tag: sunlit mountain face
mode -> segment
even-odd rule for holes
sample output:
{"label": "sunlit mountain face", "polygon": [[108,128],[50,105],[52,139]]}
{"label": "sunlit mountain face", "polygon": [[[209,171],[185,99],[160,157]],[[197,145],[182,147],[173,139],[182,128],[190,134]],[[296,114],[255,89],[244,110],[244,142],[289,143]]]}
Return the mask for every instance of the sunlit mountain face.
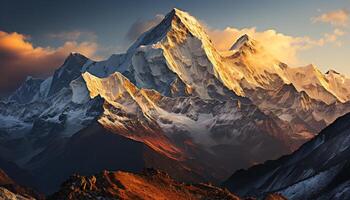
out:
{"label": "sunlit mountain face", "polygon": [[[265,42],[244,33],[225,50],[217,49],[202,23],[187,12],[174,8],[150,29],[139,36],[125,53],[110,55],[107,60],[97,61],[78,52],[70,53],[61,66],[50,76],[44,79],[28,77],[20,87],[0,103],[0,168],[18,184],[34,188],[41,193],[50,194],[49,199],[107,198],[124,199],[154,199],[158,198],[175,199],[242,199],[247,196],[270,199],[328,198],[341,199],[349,194],[347,178],[327,193],[322,191],[327,188],[334,177],[322,186],[315,182],[319,172],[331,173],[333,165],[325,165],[323,169],[317,160],[305,157],[320,156],[327,151],[325,162],[332,161],[340,168],[346,165],[348,145],[333,146],[332,140],[347,140],[347,117],[332,124],[339,117],[350,111],[350,78],[333,70],[323,73],[314,65],[292,67],[281,61],[266,48]],[[19,195],[23,198],[45,198],[29,189],[4,187],[0,195]],[[287,154],[293,154],[264,165],[257,165]],[[219,187],[223,182],[233,193]],[[314,190],[302,190],[302,186],[318,188]],[[232,173],[238,170],[253,167],[249,171]],[[332,175],[344,173],[338,167]],[[283,173],[295,174],[292,179]],[[344,194],[336,196],[336,192],[341,190]],[[315,153],[314,149],[322,149]]]}

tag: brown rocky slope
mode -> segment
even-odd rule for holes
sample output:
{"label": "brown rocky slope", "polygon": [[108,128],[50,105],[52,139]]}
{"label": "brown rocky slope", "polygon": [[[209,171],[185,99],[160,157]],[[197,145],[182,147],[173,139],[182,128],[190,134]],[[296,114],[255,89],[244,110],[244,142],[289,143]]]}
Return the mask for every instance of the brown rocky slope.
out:
{"label": "brown rocky slope", "polygon": [[[242,200],[239,197],[231,193],[227,190],[208,184],[201,183],[197,184],[188,184],[175,181],[168,174],[152,169],[146,169],[140,174],[136,174],[119,171],[115,172],[105,171],[96,175],[90,176],[72,175],[67,181],[63,183],[59,191],[48,197],[49,200],[58,200],[65,199],[69,200],[78,199],[90,200],[97,199],[102,199],[145,200],[159,200],[157,199],[170,200],[205,200]],[[285,198],[277,194],[267,195],[265,199],[274,200],[285,200]]]}

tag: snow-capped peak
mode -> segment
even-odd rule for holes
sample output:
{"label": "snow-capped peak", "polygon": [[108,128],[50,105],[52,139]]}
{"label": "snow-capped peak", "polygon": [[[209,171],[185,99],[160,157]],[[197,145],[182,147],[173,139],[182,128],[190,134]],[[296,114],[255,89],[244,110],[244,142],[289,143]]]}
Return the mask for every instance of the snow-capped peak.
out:
{"label": "snow-capped peak", "polygon": [[80,60],[89,59],[86,57],[82,54],[75,52],[71,52],[65,60],[64,63],[67,63],[76,61]]}
{"label": "snow-capped peak", "polygon": [[42,79],[31,77],[33,76],[28,76],[24,82],[13,94],[9,96],[8,100],[13,101],[15,101],[22,104],[27,103],[35,99],[36,94],[40,87],[40,85],[43,81]]}
{"label": "snow-capped peak", "polygon": [[69,83],[73,80],[80,76],[82,67],[86,62],[88,60],[90,60],[81,54],[77,53],[70,53],[70,54],[66,59],[61,67],[55,71],[52,81],[49,92],[49,95],[57,92],[64,87],[69,87]]}
{"label": "snow-capped peak", "polygon": [[[223,80],[221,72],[223,68],[221,61],[221,57],[214,47],[204,29],[198,21],[192,16],[185,12],[178,9],[172,9],[158,25],[143,34],[139,38],[129,49],[126,54],[124,62],[114,69],[120,72],[138,87],[154,89],[163,94],[168,95],[173,87],[177,87],[172,83],[181,83],[183,89],[179,92],[183,94],[199,95],[204,98],[210,98],[208,90],[208,83],[222,88],[221,84],[214,84],[218,79],[222,82],[233,82],[229,80]],[[240,93],[236,84],[231,84],[228,88]],[[222,92],[221,88],[218,92]]]}
{"label": "snow-capped peak", "polygon": [[263,45],[258,41],[245,34],[238,39],[233,45],[230,50],[234,53],[232,58],[239,58],[240,65],[235,67],[242,70],[242,79],[244,78],[248,84],[244,83],[246,87],[251,88],[262,87],[271,89],[271,86],[277,86],[280,84],[271,84],[280,79],[285,84],[293,84],[299,92],[304,91],[312,98],[322,101],[328,104],[330,104],[336,101],[344,102],[349,101],[350,93],[346,86],[350,84],[350,79],[332,70],[324,74],[320,71],[316,65],[312,64],[301,67],[289,67],[282,63],[267,51],[265,49]]}
{"label": "snow-capped peak", "polygon": [[182,11],[176,8],[173,8],[158,25],[142,34],[138,39],[131,47],[128,51],[129,52],[142,45],[146,45],[155,44],[167,36],[168,32],[172,29],[175,29],[180,32],[180,31],[184,34],[189,33],[194,36],[200,39],[200,40],[204,39],[210,42],[209,38],[205,32],[204,29],[196,19],[185,11]]}
{"label": "snow-capped peak", "polygon": [[232,46],[230,49],[231,50],[237,50],[239,49],[250,40],[250,37],[246,34],[243,35],[238,39],[236,41]]}
{"label": "snow-capped peak", "polygon": [[208,36],[205,32],[203,27],[201,25],[197,20],[196,18],[192,16],[188,13],[184,11],[174,8],[171,13],[173,13],[173,17],[172,19],[173,23],[175,20],[181,20],[181,22],[186,28],[192,34],[196,37],[202,40],[206,40],[210,41]]}

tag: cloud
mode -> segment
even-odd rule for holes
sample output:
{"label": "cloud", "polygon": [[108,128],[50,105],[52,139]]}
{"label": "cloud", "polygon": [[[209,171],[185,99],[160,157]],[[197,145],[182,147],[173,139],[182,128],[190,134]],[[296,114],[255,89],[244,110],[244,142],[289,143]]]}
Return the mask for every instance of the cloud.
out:
{"label": "cloud", "polygon": [[70,52],[78,52],[83,54],[86,56],[96,58],[96,52],[98,48],[97,43],[87,41],[83,42],[67,41],[61,46],[57,48],[47,47],[35,47],[29,40],[30,37],[16,32],[8,33],[0,30],[0,93],[8,92],[14,89],[29,75],[42,77],[50,75],[57,68],[61,65]]}
{"label": "cloud", "polygon": [[334,26],[347,26],[349,19],[349,11],[348,11],[345,9],[338,9],[340,10],[331,11],[323,14],[319,16],[315,17],[311,19],[313,23],[320,22],[324,23],[328,23]]}
{"label": "cloud", "polygon": [[48,38],[53,39],[58,39],[66,41],[75,41],[79,39],[87,40],[91,41],[92,40],[96,40],[97,37],[95,33],[86,31],[81,31],[75,30],[73,31],[64,31],[57,33],[51,33],[47,35]]}
{"label": "cloud", "polygon": [[132,24],[130,28],[127,33],[126,38],[130,41],[134,41],[143,33],[153,27],[160,23],[164,18],[164,15],[158,14],[153,19],[142,21],[144,20],[139,20]]}
{"label": "cloud", "polygon": [[216,48],[220,51],[224,51],[229,49],[240,36],[247,34],[254,39],[260,43],[268,53],[272,55],[276,58],[282,61],[292,65],[299,65],[301,62],[298,57],[298,52],[305,50],[318,46],[322,46],[328,43],[333,43],[337,45],[342,44],[338,41],[338,37],[344,35],[343,31],[339,29],[336,29],[331,33],[324,34],[322,38],[316,39],[306,36],[300,37],[296,37],[280,33],[273,29],[262,31],[257,31],[255,27],[239,29],[231,27],[228,27],[222,30],[220,29],[213,29],[207,26],[206,25],[206,30],[208,34]]}
{"label": "cloud", "polygon": [[342,45],[341,41],[338,41],[338,37],[345,35],[345,32],[343,30],[339,29],[334,29],[332,33],[325,33],[324,35],[324,39],[323,39],[325,43],[328,42],[336,44],[337,46],[341,46]]}

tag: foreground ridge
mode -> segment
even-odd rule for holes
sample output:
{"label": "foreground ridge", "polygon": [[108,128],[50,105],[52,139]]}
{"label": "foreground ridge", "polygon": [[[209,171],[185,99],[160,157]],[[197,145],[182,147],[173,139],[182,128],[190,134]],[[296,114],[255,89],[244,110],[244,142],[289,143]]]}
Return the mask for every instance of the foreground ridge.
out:
{"label": "foreground ridge", "polygon": [[[97,199],[101,198],[130,200],[135,199],[142,199],[146,200],[153,199],[186,200],[190,199],[197,200],[242,200],[228,191],[212,185],[203,183],[197,184],[187,184],[178,182],[172,179],[168,174],[152,169],[146,169],[140,174],[134,174],[120,171],[116,172],[105,171],[99,174],[92,176],[86,176],[74,175],[62,184],[60,191],[48,197],[48,200],[69,199]],[[276,194],[270,194],[264,199],[269,200],[286,200],[283,196]]]}

